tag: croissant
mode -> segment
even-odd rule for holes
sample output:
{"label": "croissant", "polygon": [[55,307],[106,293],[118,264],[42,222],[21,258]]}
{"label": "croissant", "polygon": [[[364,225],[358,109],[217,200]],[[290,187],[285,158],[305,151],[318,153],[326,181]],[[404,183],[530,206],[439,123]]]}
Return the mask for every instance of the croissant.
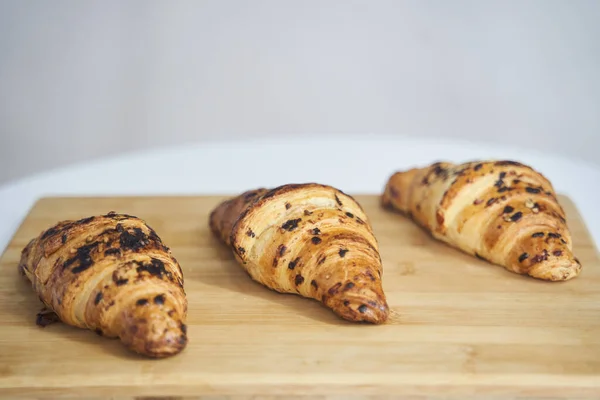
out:
{"label": "croissant", "polygon": [[512,272],[550,281],[566,281],[579,275],[582,264],[573,256],[571,235],[568,228],[564,211],[549,180],[529,166],[513,161],[501,160],[497,161],[477,161],[458,164],[438,162],[425,167],[396,172],[388,180],[381,198],[384,207],[406,214],[435,238],[464,252],[503,267]]}
{"label": "croissant", "polygon": [[351,197],[339,190],[329,186],[313,183],[284,185],[269,190],[262,188],[247,191],[233,198],[221,202],[210,214],[210,228],[214,235],[233,250],[234,257],[252,279],[273,290],[282,293],[291,293],[319,301],[343,319],[378,324],[386,321],[389,311],[382,285],[382,266],[378,244],[366,215],[360,205]]}
{"label": "croissant", "polygon": [[43,326],[57,320],[76,327],[92,330],[98,334],[110,338],[119,338],[126,347],[135,352],[150,357],[166,357],[180,352],[187,344],[186,324],[187,302],[183,286],[183,273],[178,263],[153,229],[137,217],[111,212],[106,215],[90,217],[75,221],[71,220],[62,221],[46,230],[30,241],[22,251],[19,269],[30,282],[35,292],[47,308],[38,315],[37,323]]}

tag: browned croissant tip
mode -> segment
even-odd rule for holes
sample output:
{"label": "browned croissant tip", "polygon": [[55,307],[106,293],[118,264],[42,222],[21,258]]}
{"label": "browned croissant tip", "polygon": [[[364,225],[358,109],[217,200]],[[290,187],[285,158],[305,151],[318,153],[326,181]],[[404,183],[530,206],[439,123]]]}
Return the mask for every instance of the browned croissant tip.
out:
{"label": "browned croissant tip", "polygon": [[131,350],[137,353],[151,357],[162,358],[174,355],[182,351],[186,346],[188,341],[187,334],[187,326],[182,321],[180,316],[169,314],[166,310],[158,309],[150,305],[148,311],[142,314],[134,314],[133,310],[126,314],[119,336],[124,345]]}
{"label": "browned croissant tip", "polygon": [[389,314],[389,308],[386,302],[382,301],[346,300],[345,303],[347,312],[340,313],[340,316],[351,321],[371,323],[374,324],[381,324],[387,321]]}
{"label": "browned croissant tip", "polygon": [[552,281],[567,281],[576,277],[580,274],[582,267],[578,260],[572,257],[561,260],[548,260],[540,263],[533,268],[528,273],[529,275],[535,278]]}
{"label": "browned croissant tip", "polygon": [[388,319],[389,313],[389,308],[381,284],[381,279],[374,276],[371,272],[374,267],[366,267],[367,272],[363,275],[356,276],[352,279],[348,280],[344,283],[339,283],[330,288],[322,299],[324,303],[332,309],[341,317],[348,320],[358,322],[366,322],[376,324],[384,323]]}

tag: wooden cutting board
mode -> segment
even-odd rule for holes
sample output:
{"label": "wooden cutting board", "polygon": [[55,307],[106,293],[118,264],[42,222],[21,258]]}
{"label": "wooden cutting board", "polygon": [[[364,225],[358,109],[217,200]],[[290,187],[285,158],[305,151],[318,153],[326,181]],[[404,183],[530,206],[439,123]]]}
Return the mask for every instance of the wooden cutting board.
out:
{"label": "wooden cutting board", "polygon": [[[388,324],[379,326],[347,323],[315,301],[276,293],[252,281],[219,242],[210,235],[207,225],[209,211],[224,197],[48,198],[38,201],[16,233],[0,262],[0,397],[31,396],[146,396],[235,395],[245,399],[252,395],[295,396],[381,396],[388,399],[392,395],[478,397],[600,397],[600,263],[597,251],[579,214],[569,199],[561,197],[574,238],[575,252],[584,267],[580,277],[564,283],[544,282],[514,274],[438,243],[403,216],[380,209],[377,196],[355,196],[367,211],[380,244],[384,268],[383,283],[393,315]],[[30,239],[59,220],[80,218],[113,210],[141,216],[157,231],[182,265],[189,304],[188,330],[189,344],[183,353],[169,359],[150,361],[127,352],[118,341],[100,337],[91,332],[56,323],[41,329],[34,324],[41,303],[17,270],[20,252]]]}

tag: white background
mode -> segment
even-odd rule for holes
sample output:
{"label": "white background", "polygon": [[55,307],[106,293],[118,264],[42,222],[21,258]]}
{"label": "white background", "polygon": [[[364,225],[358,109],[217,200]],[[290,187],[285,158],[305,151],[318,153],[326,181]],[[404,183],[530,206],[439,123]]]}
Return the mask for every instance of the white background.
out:
{"label": "white background", "polygon": [[[327,1],[4,1],[0,1],[0,183],[38,171],[133,150],[195,142],[276,136],[292,138],[301,135],[362,135],[370,132],[394,136],[457,138],[518,147],[526,155],[528,150],[571,157],[600,165],[597,155],[600,145],[600,1],[568,0],[486,1]],[[364,154],[366,161],[377,154]]]}

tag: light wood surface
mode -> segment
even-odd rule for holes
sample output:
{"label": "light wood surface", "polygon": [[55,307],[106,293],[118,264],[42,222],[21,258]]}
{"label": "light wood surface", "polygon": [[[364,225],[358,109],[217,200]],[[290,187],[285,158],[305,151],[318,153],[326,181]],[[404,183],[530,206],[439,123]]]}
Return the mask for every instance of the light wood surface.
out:
{"label": "light wood surface", "polygon": [[[0,261],[0,397],[31,396],[209,396],[212,400],[228,394],[241,399],[269,396],[285,398],[352,398],[348,395],[389,398],[396,395],[464,398],[468,395],[484,398],[527,397],[600,398],[600,261],[582,219],[568,199],[561,197],[574,238],[575,251],[583,266],[582,274],[574,280],[560,283],[543,282],[515,274],[462,253],[436,241],[404,217],[381,209],[376,196],[355,196],[368,213],[379,242],[384,268],[383,283],[393,315],[388,324],[378,326],[353,324],[342,320],[317,302],[296,296],[276,293],[252,281],[234,261],[231,252],[210,235],[207,224],[209,212],[223,197],[47,198],[39,201],[19,228]],[[57,324],[42,328],[35,326],[35,317],[41,302],[16,270],[21,250],[39,232],[60,220],[105,213],[112,210],[141,216],[155,229],[182,264],[189,304],[188,328],[189,344],[182,354],[166,360],[150,360],[128,353],[117,340],[102,338],[92,332]]]}

